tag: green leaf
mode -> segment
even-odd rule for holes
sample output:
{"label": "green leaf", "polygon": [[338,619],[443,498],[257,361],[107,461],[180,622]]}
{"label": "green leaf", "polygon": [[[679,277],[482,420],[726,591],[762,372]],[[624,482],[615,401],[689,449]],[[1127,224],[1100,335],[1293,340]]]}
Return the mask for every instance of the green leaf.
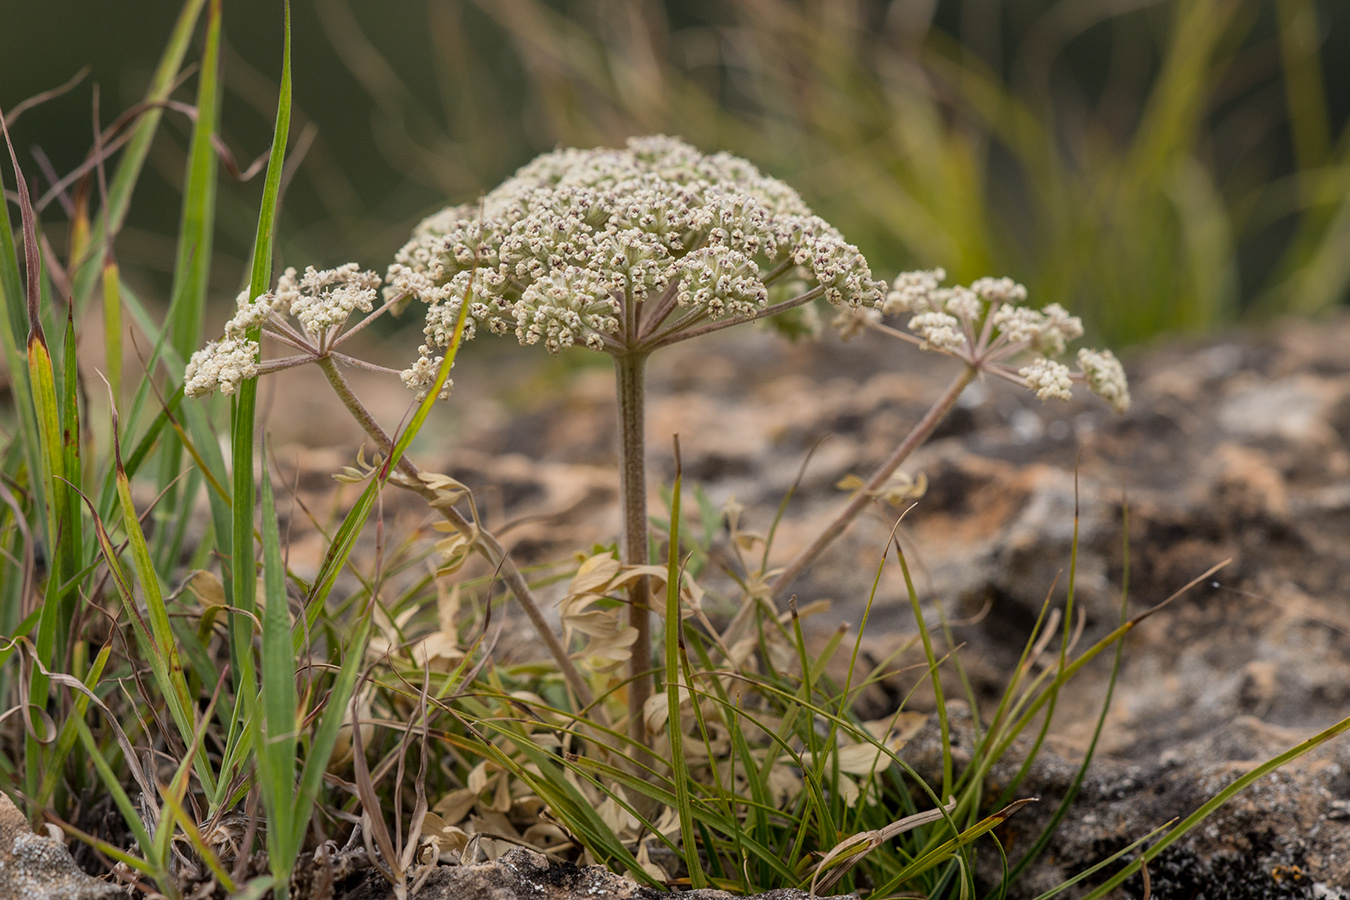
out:
{"label": "green leaf", "polygon": [[671,750],[671,764],[675,789],[675,807],[679,817],[683,853],[693,888],[697,890],[707,886],[707,879],[700,864],[694,833],[695,820],[692,809],[688,772],[683,749],[684,736],[680,717],[680,645],[682,641],[682,622],[680,606],[680,535],[682,480],[678,439],[675,445],[676,473],[671,495],[666,587],[665,636],[665,684],[667,700],[666,731]]}
{"label": "green leaf", "polygon": [[[257,689],[252,652],[253,614],[255,610],[256,573],[253,556],[255,496],[254,473],[254,433],[257,386],[256,379],[247,379],[241,385],[232,406],[232,455],[233,477],[231,489],[231,582],[232,604],[236,611],[229,616],[232,661],[236,675],[236,722],[251,718]],[[290,5],[285,2],[282,71],[276,120],[253,250],[249,295],[252,300],[267,292],[270,285],[275,222],[290,123],[292,99]],[[248,337],[257,339],[259,330],[255,328]]]}
{"label": "green leaf", "polygon": [[264,594],[265,603],[262,615],[262,642],[261,675],[263,708],[262,739],[257,756],[260,773],[260,786],[269,824],[266,840],[274,874],[290,873],[300,846],[294,842],[296,735],[297,731],[296,658],[292,650],[284,565],[282,558],[274,497],[270,478],[264,465],[261,487]]}

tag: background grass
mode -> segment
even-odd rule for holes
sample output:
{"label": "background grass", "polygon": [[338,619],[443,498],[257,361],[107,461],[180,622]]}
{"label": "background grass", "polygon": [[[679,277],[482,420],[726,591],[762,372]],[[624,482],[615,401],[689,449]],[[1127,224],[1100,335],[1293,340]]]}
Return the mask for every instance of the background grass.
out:
{"label": "background grass", "polygon": [[[379,267],[405,238],[412,221],[446,201],[469,201],[540,151],[559,145],[616,144],[629,134],[663,131],[742,154],[791,184],[864,250],[880,272],[941,264],[959,280],[1001,272],[1026,282],[1039,302],[1062,301],[1115,346],[1170,329],[1198,330],[1245,315],[1315,311],[1344,302],[1350,273],[1349,73],[1335,62],[1350,51],[1350,7],[1332,0],[1161,0],[1106,4],[1066,0],[943,0],[929,4],[853,0],[688,2],[430,0],[377,6],[346,0],[304,0],[296,5],[296,148],[312,139],[280,214],[278,261],[322,265],[354,259]],[[141,94],[169,21],[59,0],[50,10],[10,1],[0,42],[0,79],[7,103],[57,85],[86,63],[119,109]],[[277,4],[259,3],[245,15],[226,16],[221,134],[237,155],[252,160],[270,136],[281,15]],[[168,270],[170,226],[157,211],[177,208],[188,125],[172,113],[148,160],[157,178],[146,179],[119,249],[134,285]],[[19,145],[42,146],[59,172],[73,167],[87,142],[88,94],[83,90],[27,114]],[[234,264],[214,267],[216,289],[230,292],[250,247],[258,186],[222,188],[217,253]]]}

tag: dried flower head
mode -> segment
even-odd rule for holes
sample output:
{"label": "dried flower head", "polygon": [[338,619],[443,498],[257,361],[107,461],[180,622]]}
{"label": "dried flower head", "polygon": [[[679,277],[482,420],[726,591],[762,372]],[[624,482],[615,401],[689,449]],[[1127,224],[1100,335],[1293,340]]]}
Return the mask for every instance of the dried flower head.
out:
{"label": "dried flower head", "polygon": [[982,371],[990,372],[1032,390],[1041,399],[1069,399],[1072,382],[1083,382],[1120,412],[1128,408],[1129,395],[1123,368],[1109,351],[1078,350],[1079,373],[1057,360],[1068,344],[1085,333],[1081,321],[1055,302],[1039,310],[1025,305],[1027,288],[1007,278],[980,278],[967,287],[942,287],[945,272],[938,270],[903,273],[896,278],[881,308],[884,315],[911,314],[905,332],[863,315],[838,316],[834,323],[846,339],[869,327],[919,345],[923,349],[951,355]]}
{"label": "dried flower head", "polygon": [[385,298],[403,303],[414,297],[427,305],[423,361],[403,374],[410,387],[424,387],[430,356],[447,344],[465,297],[470,297],[468,337],[483,328],[497,334],[512,332],[524,345],[540,342],[553,353],[575,344],[610,352],[650,350],[711,322],[744,320],[787,309],[820,297],[840,307],[877,306],[885,286],[873,280],[865,259],[831,226],[813,214],[792,189],[728,153],[705,155],[675,138],[659,136],[630,139],[625,149],[562,149],[538,157],[478,203],[446,209],[423,221],[388,270]]}

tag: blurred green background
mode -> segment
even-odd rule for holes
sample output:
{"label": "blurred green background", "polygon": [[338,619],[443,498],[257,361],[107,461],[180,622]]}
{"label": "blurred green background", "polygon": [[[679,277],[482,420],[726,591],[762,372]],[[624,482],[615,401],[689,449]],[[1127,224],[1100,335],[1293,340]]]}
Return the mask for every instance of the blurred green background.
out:
{"label": "blurred green background", "polygon": [[[284,196],[278,264],[326,266],[352,260],[382,271],[417,219],[448,202],[470,202],[537,153],[559,145],[618,144],[630,134],[676,133],[705,150],[729,149],[788,182],[864,251],[881,277],[913,267],[944,266],[957,281],[1004,273],[1026,283],[1039,303],[1059,301],[1086,318],[1098,337],[1118,347],[1163,332],[1202,330],[1241,318],[1324,311],[1345,303],[1350,276],[1350,3],[1333,0],[673,0],[296,0],[293,8],[296,116],[291,148],[305,151]],[[141,96],[178,9],[170,0],[0,0],[0,104],[6,109],[91,67],[75,89],[23,114],[13,132],[28,172],[69,172],[92,147],[92,84],[99,83],[104,126]],[[267,149],[280,70],[281,4],[259,0],[225,0],[224,142],[243,166]],[[124,270],[152,296],[166,296],[190,121],[170,112],[117,248]],[[215,274],[222,319],[239,284],[252,238],[262,177],[240,184],[222,172]],[[64,216],[57,200],[42,215],[58,236]],[[190,78],[175,96],[190,104],[195,86]]]}

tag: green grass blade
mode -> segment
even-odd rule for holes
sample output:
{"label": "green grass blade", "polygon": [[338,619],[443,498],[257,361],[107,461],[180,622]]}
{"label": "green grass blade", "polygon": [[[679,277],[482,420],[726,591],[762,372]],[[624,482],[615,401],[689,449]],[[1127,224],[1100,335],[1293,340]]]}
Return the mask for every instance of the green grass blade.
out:
{"label": "green grass blade", "polygon": [[[205,0],[185,0],[143,99],[146,109],[136,126],[134,134],[123,151],[109,187],[106,202],[106,214],[96,225],[92,243],[105,239],[108,232],[115,234],[121,230],[130,206],[131,197],[142,170],[163,113],[162,104],[169,96],[176,83]],[[76,309],[81,310],[101,274],[101,264],[96,254],[74,274]]]}
{"label": "green grass blade", "polygon": [[292,650],[285,577],[271,480],[265,464],[261,481],[264,607],[262,614],[262,652],[260,668],[263,716],[258,759],[261,791],[269,825],[267,836],[269,859],[273,874],[279,879],[289,877],[299,846],[294,843],[296,724],[297,702],[295,680],[295,657]]}
{"label": "green grass blade", "polygon": [[888,896],[912,879],[932,868],[953,858],[962,848],[996,828],[1023,806],[1035,800],[1028,799],[1017,801],[963,830],[958,834],[925,853],[905,867],[893,879],[877,889],[876,893],[881,896]]}
{"label": "green grass blade", "polygon": [[[28,398],[31,394],[23,348],[17,337],[27,331],[26,297],[8,205],[0,202],[0,296],[3,300],[3,307],[0,311],[0,347],[6,372],[11,380],[10,393],[16,398]],[[41,471],[38,421],[34,407],[28,402],[14,403],[18,414],[18,441],[29,472],[37,473]],[[32,486],[37,495],[36,500],[39,509],[45,509],[46,486],[38,482]],[[4,193],[3,167],[0,167],[0,194]],[[16,169],[16,180],[22,181],[22,174]],[[0,110],[0,125],[5,122],[4,115]],[[7,125],[3,131],[8,138]]]}
{"label": "green grass blade", "polygon": [[[67,717],[56,740],[47,763],[47,772],[43,777],[36,800],[37,805],[44,808],[48,807],[56,789],[60,774],[77,737],[75,724],[76,720],[82,721],[90,703],[89,697],[78,692],[74,699],[73,710]],[[111,643],[105,643],[84,679],[85,686],[91,690],[98,684],[112,649]]]}
{"label": "green grass blade", "polygon": [[[201,342],[213,243],[218,161],[212,142],[217,127],[220,87],[221,0],[210,0],[207,17],[205,42],[198,81],[195,116],[182,192],[182,204],[170,304],[162,336],[169,339],[156,341],[156,351],[147,364],[153,371],[164,348],[171,345],[179,357],[188,358]],[[177,481],[181,468],[181,441],[170,435],[162,444],[156,478],[169,508],[187,507],[195,495],[192,484],[183,485]],[[155,558],[166,564],[180,556],[182,529],[162,528],[155,535]],[[186,515],[175,518],[181,524],[187,520]]]}
{"label": "green grass blade", "polygon": [[104,758],[88,726],[81,717],[72,717],[69,721],[74,722],[74,727],[85,748],[87,757],[93,762],[96,771],[121,813],[126,824],[146,858],[149,868],[148,873],[154,876],[163,870],[154,854],[155,846],[138,813],[122,786],[120,780]]}
{"label": "green grass blade", "polygon": [[77,344],[72,310],[68,309],[63,354],[62,400],[61,405],[63,491],[65,502],[61,510],[60,557],[63,564],[60,575],[64,595],[62,599],[62,621],[69,622],[73,616],[77,595],[75,581],[78,569],[85,564],[83,545],[83,529],[81,502],[78,492],[82,489],[81,432],[79,409],[79,379],[77,363]]}
{"label": "green grass blade", "polygon": [[313,735],[301,773],[295,799],[295,812],[290,839],[293,846],[301,846],[309,823],[310,813],[319,795],[328,763],[331,757],[364,661],[368,641],[372,631],[373,607],[371,611],[364,615],[343,649],[342,665],[330,691],[318,726]]}
{"label": "green grass blade", "polygon": [[[188,689],[174,634],[171,627],[158,574],[154,567],[131,494],[130,483],[121,464],[117,419],[114,413],[113,424],[117,492],[133,563],[149,619],[148,624],[141,618],[129,585],[124,578],[115,578],[129,615],[137,624],[149,664],[185,747],[193,747],[196,730],[195,707]],[[205,750],[198,745],[193,768],[209,797],[215,792],[216,779]],[[115,549],[101,523],[95,521],[96,533],[110,569],[118,568]]]}
{"label": "green grass blade", "polygon": [[[53,655],[57,635],[67,630],[58,586],[69,565],[63,557],[63,545],[59,538],[59,516],[66,506],[67,487],[64,478],[64,458],[53,364],[41,323],[40,306],[42,272],[36,233],[36,217],[26,183],[4,120],[0,116],[0,128],[3,132],[15,176],[20,207],[25,269],[25,306],[28,323],[27,370],[31,401],[36,424],[33,453],[38,468],[34,471],[39,505],[46,525],[45,545],[50,558],[47,563],[54,575],[47,579],[36,644],[39,660],[47,667],[55,666]],[[45,767],[44,754],[30,731],[25,737],[26,775],[25,786],[30,797],[38,792],[38,770]],[[48,696],[49,678],[35,670],[29,684],[30,703],[45,709]]]}
{"label": "green grass blade", "polygon": [[675,806],[679,818],[683,853],[693,889],[707,887],[707,880],[700,864],[694,832],[694,823],[689,784],[690,778],[683,750],[684,737],[680,712],[680,659],[683,641],[683,632],[680,603],[681,568],[679,547],[681,518],[682,472],[677,438],[675,448],[676,471],[670,502],[669,540],[666,586],[665,640],[665,685],[667,701],[666,733],[670,744],[672,769],[675,791]]}
{"label": "green grass blade", "polygon": [[[951,793],[953,782],[953,765],[951,753],[950,730],[944,695],[938,669],[938,660],[932,646],[931,636],[924,621],[916,590],[902,549],[898,539],[894,539],[893,543],[903,576],[907,592],[923,644],[925,655],[932,681],[943,749],[942,783],[940,797],[944,799]],[[941,798],[936,805],[942,806]]]}
{"label": "green grass blade", "polygon": [[183,203],[168,321],[174,347],[184,358],[196,350],[201,340],[213,241],[218,163],[212,140],[217,128],[220,94],[221,0],[210,0],[207,15],[206,38],[200,67],[196,105],[197,113],[193,126],[183,190]]}
{"label": "green grass blade", "polygon": [[122,304],[120,292],[120,269],[109,246],[106,252],[101,281],[103,299],[104,355],[107,377],[115,403],[120,403],[122,395],[122,360],[123,350],[122,335],[123,331]]}
{"label": "green grass blade", "polygon": [[[232,604],[238,612],[229,616],[232,661],[236,675],[236,721],[250,716],[257,688],[252,655],[252,615],[255,610],[256,574],[253,549],[255,498],[254,469],[254,438],[257,386],[256,378],[243,381],[235,397],[232,412],[231,561]],[[282,70],[275,126],[254,244],[248,299],[255,300],[270,288],[275,222],[290,123],[292,99],[290,5],[285,2]],[[249,333],[249,339],[258,340],[259,329],[255,328]]]}
{"label": "green grass blade", "polygon": [[1136,872],[1143,865],[1155,858],[1165,849],[1192,829],[1225,803],[1259,779],[1350,730],[1350,716],[1273,758],[1266,761],[1240,777],[1198,808],[1168,832],[1165,836],[1143,853],[1137,859],[1086,896],[1083,900],[1096,900],[1108,894]]}
{"label": "green grass blade", "polygon": [[[1123,661],[1124,646],[1123,641],[1117,644],[1105,695],[1095,728],[1075,777],[1051,819],[1028,851],[1012,870],[1008,878],[1009,882],[1015,882],[1020,876],[1043,852],[1077,796],[1093,758],[1109,712]],[[1123,536],[1121,597],[1120,604],[1120,625],[1128,621],[1130,557],[1129,536],[1129,506],[1127,501],[1122,508],[1122,530]]]}

